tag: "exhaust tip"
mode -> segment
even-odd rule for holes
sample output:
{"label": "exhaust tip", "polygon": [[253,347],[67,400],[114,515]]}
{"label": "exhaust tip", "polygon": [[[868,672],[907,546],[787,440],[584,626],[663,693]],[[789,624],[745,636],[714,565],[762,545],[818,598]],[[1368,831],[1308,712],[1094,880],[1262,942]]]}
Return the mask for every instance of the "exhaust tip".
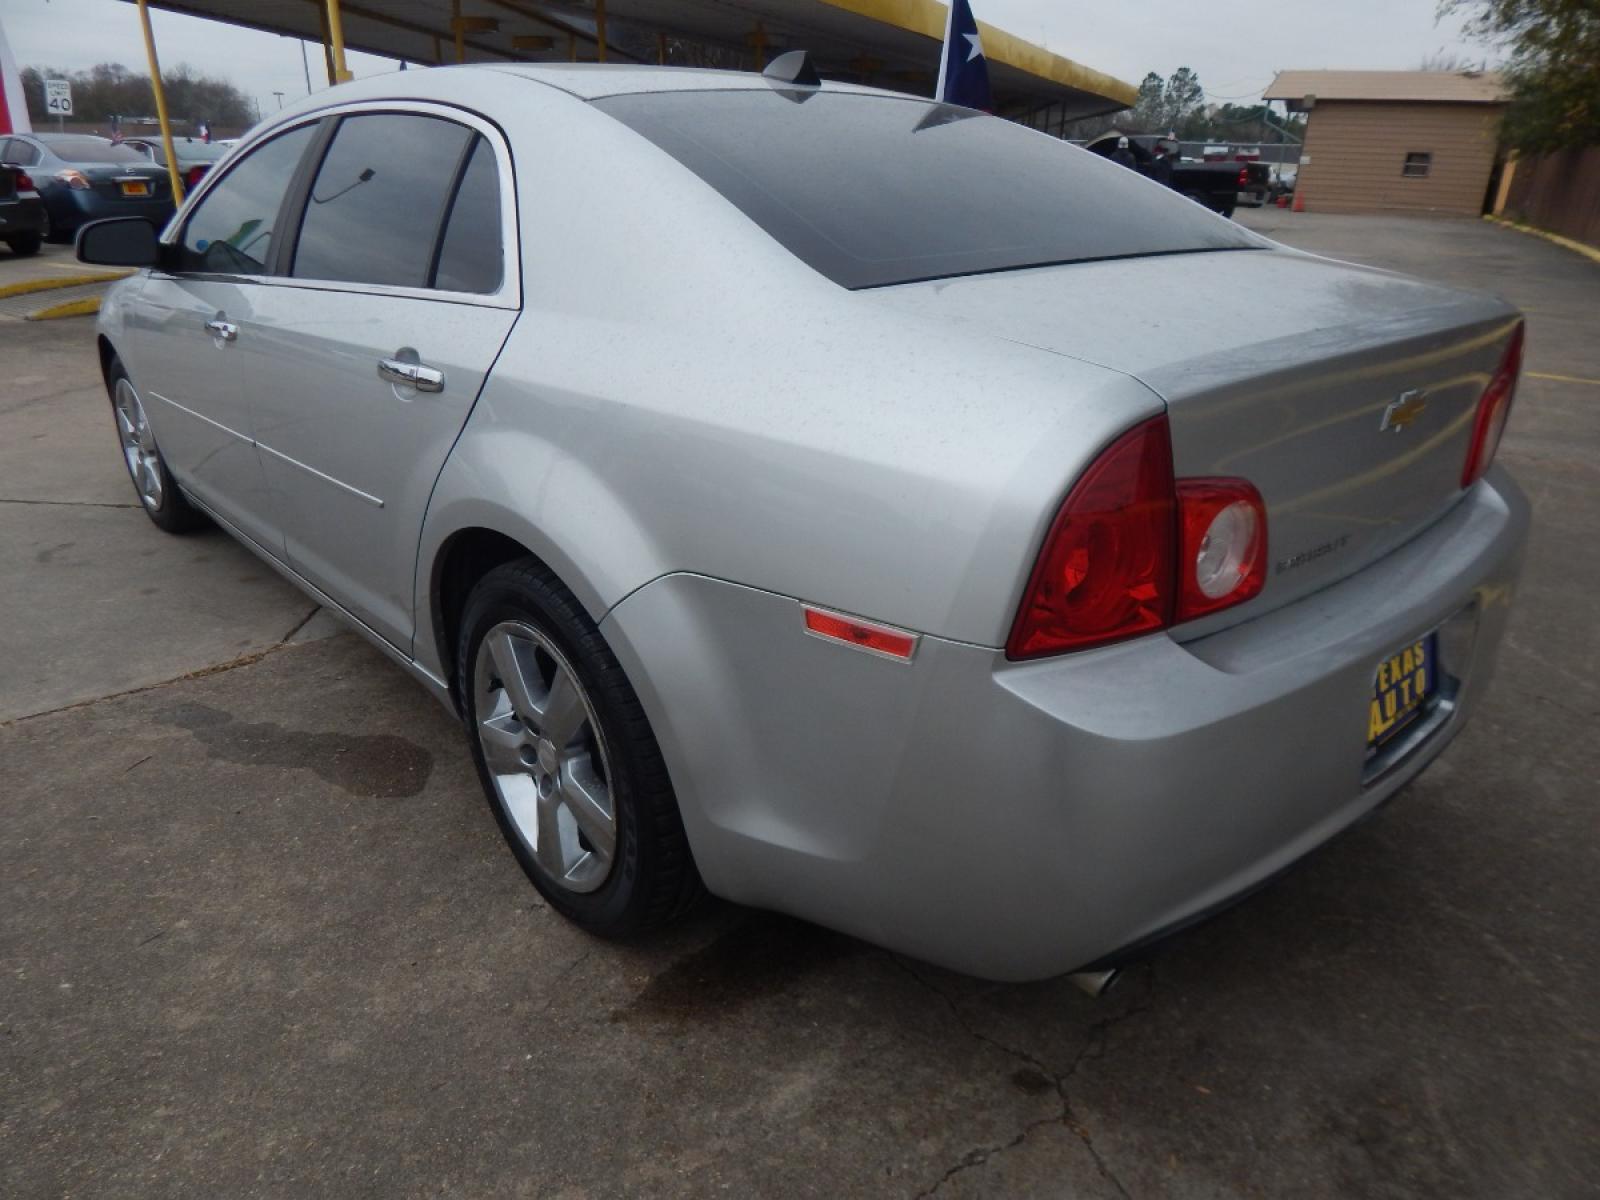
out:
{"label": "exhaust tip", "polygon": [[1079,971],[1071,974],[1067,977],[1073,984],[1093,998],[1098,998],[1111,988],[1121,974],[1120,968],[1112,968],[1104,970]]}

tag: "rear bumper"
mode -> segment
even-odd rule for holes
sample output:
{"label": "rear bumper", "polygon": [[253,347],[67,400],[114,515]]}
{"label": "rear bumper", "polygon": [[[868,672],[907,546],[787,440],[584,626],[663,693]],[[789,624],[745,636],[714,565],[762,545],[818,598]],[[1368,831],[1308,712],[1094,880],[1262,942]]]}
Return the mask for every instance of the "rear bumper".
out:
{"label": "rear bumper", "polygon": [[33,195],[0,200],[0,240],[21,235],[43,233],[45,211],[41,199]]}
{"label": "rear bumper", "polygon": [[117,217],[140,217],[150,220],[160,231],[175,212],[175,206],[169,198],[130,199],[110,198],[91,190],[55,187],[46,196],[52,222],[58,230],[74,230],[91,221]]}
{"label": "rear bumper", "polygon": [[[1498,469],[1433,528],[1356,576],[1245,624],[1184,645],[1165,634],[1054,660],[1014,665],[993,649],[924,638],[909,667],[804,636],[794,600],[692,575],[666,576],[626,599],[602,625],[640,693],[668,759],[697,861],[710,889],[733,900],[793,913],[960,971],[1008,981],[1046,977],[1084,966],[1203,915],[1261,883],[1383,802],[1419,772],[1460,729],[1487,684],[1520,567],[1529,511],[1519,489]],[[1366,712],[1374,669],[1382,656],[1449,622],[1444,669],[1459,682],[1453,709],[1409,752],[1376,775],[1366,761]]]}

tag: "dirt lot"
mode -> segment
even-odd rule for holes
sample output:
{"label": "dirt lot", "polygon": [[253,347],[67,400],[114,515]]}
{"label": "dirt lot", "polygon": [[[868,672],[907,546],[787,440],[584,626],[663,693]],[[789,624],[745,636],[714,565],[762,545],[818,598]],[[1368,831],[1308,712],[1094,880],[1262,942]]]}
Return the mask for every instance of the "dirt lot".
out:
{"label": "dirt lot", "polygon": [[172,540],[144,520],[122,471],[85,321],[0,324],[0,1190],[5,1196],[446,1195],[888,1195],[1582,1197],[1600,1187],[1600,827],[1600,608],[1600,267],[1547,243],[1479,222],[1335,217],[1266,211],[1241,218],[1297,246],[1499,291],[1530,312],[1529,369],[1502,453],[1534,498],[1538,524],[1496,686],[1470,730],[1392,806],[1244,905],[1171,943],[1098,1002],[1062,982],[1019,987],[977,983],[787,919],[716,905],[665,936],[634,947],[591,942],[545,909],[500,844],[454,723],[421,690],[218,533]]}

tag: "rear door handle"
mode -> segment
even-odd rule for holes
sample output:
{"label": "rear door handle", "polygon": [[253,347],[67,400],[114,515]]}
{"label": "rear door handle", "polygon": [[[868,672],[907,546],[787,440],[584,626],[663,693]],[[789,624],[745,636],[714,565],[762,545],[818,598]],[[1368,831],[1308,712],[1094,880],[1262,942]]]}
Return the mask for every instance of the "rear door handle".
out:
{"label": "rear door handle", "polygon": [[445,376],[442,371],[421,363],[398,358],[388,357],[379,360],[377,367],[378,376],[389,382],[413,387],[422,392],[438,393],[444,389]]}
{"label": "rear door handle", "polygon": [[238,328],[236,324],[218,318],[204,321],[204,329],[217,338],[224,341],[233,341],[237,339]]}

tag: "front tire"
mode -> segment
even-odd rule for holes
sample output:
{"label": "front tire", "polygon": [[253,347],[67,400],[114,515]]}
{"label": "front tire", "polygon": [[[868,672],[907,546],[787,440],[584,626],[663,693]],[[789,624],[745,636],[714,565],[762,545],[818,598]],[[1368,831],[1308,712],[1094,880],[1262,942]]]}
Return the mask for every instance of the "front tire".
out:
{"label": "front tire", "polygon": [[494,568],[474,587],[465,606],[457,650],[457,684],[470,747],[483,789],[506,841],[531,881],[552,907],[589,932],[603,937],[626,937],[660,925],[690,908],[702,893],[665,763],[641,704],[602,635],[569,591],[530,557]]}
{"label": "front tire", "polygon": [[6,239],[7,244],[12,253],[20,257],[35,255],[41,248],[42,238],[39,233],[25,233]]}
{"label": "front tire", "polygon": [[204,527],[206,518],[190,504],[166,466],[143,406],[142,399],[120,359],[113,358],[108,371],[108,386],[125,464],[144,511],[157,526],[168,533],[183,534]]}

